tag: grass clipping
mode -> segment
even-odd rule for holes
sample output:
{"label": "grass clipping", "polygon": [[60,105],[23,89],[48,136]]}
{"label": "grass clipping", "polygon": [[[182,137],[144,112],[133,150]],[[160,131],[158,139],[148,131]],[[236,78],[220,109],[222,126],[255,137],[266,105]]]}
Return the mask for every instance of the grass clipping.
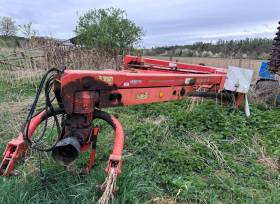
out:
{"label": "grass clipping", "polygon": [[102,196],[100,198],[97,203],[100,204],[108,204],[110,200],[113,200],[114,198],[113,194],[116,190],[116,188],[117,176],[115,172],[115,168],[112,168],[105,180],[104,182],[100,187],[100,188],[103,192]]}

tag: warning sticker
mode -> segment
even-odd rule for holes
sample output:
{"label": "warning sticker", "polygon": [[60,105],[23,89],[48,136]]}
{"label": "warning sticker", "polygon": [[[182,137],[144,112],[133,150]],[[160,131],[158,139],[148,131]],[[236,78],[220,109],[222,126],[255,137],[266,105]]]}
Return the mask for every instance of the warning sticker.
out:
{"label": "warning sticker", "polygon": [[148,93],[146,92],[142,93],[138,93],[136,96],[136,99],[140,100],[144,100],[148,98]]}
{"label": "warning sticker", "polygon": [[103,75],[99,76],[99,80],[103,81],[110,85],[114,84],[113,83],[113,77],[111,76],[101,76]]}

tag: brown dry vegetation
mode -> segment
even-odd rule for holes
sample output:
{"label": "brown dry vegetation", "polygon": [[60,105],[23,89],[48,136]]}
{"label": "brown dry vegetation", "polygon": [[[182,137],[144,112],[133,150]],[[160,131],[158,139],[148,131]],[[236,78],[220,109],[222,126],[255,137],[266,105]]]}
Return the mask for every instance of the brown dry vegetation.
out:
{"label": "brown dry vegetation", "polygon": [[45,39],[43,42],[42,39],[35,40],[34,39],[23,47],[19,48],[0,48],[0,80],[8,83],[12,85],[30,83],[36,85],[43,74],[47,69],[55,67],[60,68],[63,66],[73,69],[116,69],[121,62],[120,58],[113,57],[107,53],[99,50],[98,51],[93,49],[89,50],[75,45],[50,39]]}
{"label": "brown dry vegetation", "polygon": [[[197,57],[174,57],[171,59],[175,61],[177,60],[180,62],[184,62],[192,64],[198,64],[202,63],[209,66],[219,67],[226,68],[229,66],[235,66],[244,68],[253,69],[254,71],[254,75],[253,79],[256,80],[257,78],[258,73],[262,60],[246,59],[239,59],[221,58],[217,58]],[[168,60],[171,58],[169,57],[159,56],[155,56],[155,58],[161,59]]]}

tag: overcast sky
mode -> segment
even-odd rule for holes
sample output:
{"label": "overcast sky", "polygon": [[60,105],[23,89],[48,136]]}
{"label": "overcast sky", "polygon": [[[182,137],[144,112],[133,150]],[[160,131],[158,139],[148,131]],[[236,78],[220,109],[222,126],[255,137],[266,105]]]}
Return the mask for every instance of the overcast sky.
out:
{"label": "overcast sky", "polygon": [[166,45],[185,44],[190,44],[197,41],[214,41],[218,39],[242,39],[248,37],[267,37],[272,38],[276,31],[278,19],[280,21],[280,0],[180,0],[66,0],[62,1],[56,0],[0,0],[0,16],[8,16],[13,18],[17,24],[23,24],[32,21],[35,28],[39,30],[39,34],[45,36],[45,35],[63,39],[67,39],[74,36],[73,31],[80,15],[84,14],[88,10],[94,8],[104,8],[112,6],[126,10],[129,18],[136,22],[137,25],[143,27],[145,34],[142,44],[145,47],[150,47]]}

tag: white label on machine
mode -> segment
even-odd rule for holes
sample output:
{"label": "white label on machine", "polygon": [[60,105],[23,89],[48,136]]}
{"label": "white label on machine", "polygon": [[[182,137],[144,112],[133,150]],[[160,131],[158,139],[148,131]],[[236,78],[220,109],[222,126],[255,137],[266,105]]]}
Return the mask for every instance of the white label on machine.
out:
{"label": "white label on machine", "polygon": [[227,74],[227,78],[225,81],[224,89],[226,90],[233,91],[241,93],[247,93],[249,90],[252,79],[253,74],[253,70],[249,69],[247,69],[236,67],[230,66],[229,65]]}
{"label": "white label on machine", "polygon": [[169,67],[176,67],[177,65],[177,63],[175,62],[169,62]]}

